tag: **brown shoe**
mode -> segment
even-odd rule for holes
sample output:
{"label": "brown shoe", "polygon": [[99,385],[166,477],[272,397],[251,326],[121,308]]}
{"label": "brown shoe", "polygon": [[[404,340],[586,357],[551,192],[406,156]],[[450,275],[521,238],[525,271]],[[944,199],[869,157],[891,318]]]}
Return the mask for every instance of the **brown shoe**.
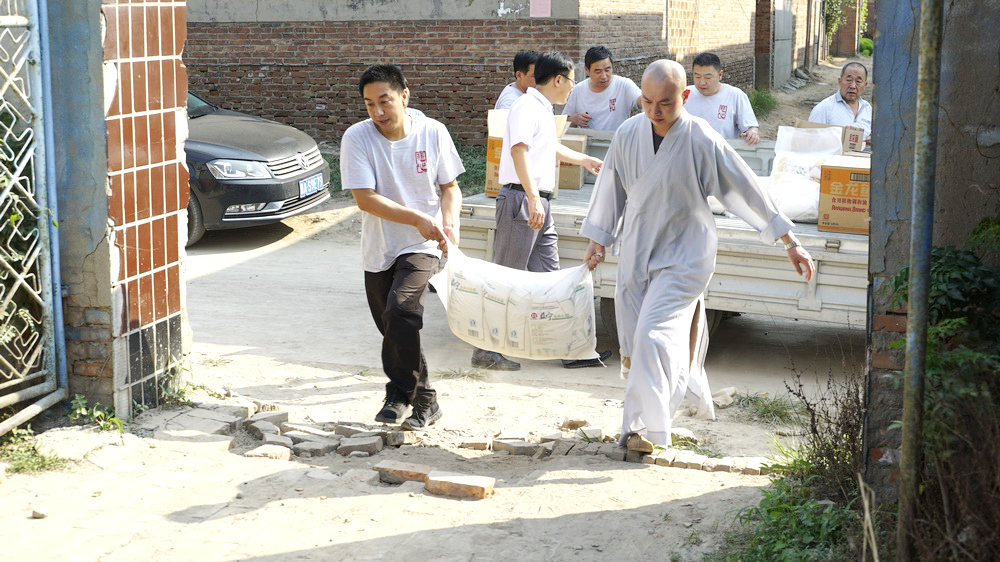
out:
{"label": "brown shoe", "polygon": [[652,453],[654,450],[654,444],[638,433],[632,433],[627,440],[627,449],[630,451],[645,453]]}

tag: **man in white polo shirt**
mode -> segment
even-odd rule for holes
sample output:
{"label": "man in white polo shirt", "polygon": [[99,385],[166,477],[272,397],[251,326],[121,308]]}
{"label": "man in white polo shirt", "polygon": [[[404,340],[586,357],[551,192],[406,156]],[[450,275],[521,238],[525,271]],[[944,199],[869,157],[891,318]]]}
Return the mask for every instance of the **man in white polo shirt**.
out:
{"label": "man in white polo shirt", "polygon": [[519,51],[513,59],[513,65],[515,81],[507,85],[502,91],[498,98],[494,109],[510,109],[514,102],[526,92],[529,87],[535,86],[534,73],[534,66],[537,60],[539,53],[533,50]]}
{"label": "man in white polo shirt", "polygon": [[571,123],[577,127],[589,128],[597,130],[615,130],[631,116],[632,108],[637,107],[641,90],[631,79],[614,74],[612,52],[603,46],[589,48],[585,55],[585,70],[587,78],[575,86],[561,114],[568,116]]}
{"label": "man in white polo shirt", "polygon": [[861,97],[867,85],[868,72],[866,67],[858,62],[850,62],[845,64],[838,80],[839,90],[823,100],[814,107],[809,116],[809,121],[839,126],[848,126],[863,129],[865,143],[870,145],[872,126],[872,105]]}
{"label": "man in white polo shirt", "polygon": [[462,195],[456,177],[466,171],[445,125],[407,110],[409,92],[402,71],[394,65],[375,64],[361,75],[359,86],[370,119],[352,125],[342,136],[340,160],[343,189],[351,191],[362,214],[362,264],[365,271],[365,289],[371,314],[382,336],[382,366],[389,379],[382,408],[375,417],[376,421],[393,424],[400,423],[404,429],[423,429],[440,419],[442,414],[430,381],[420,338],[424,296],[430,276],[436,272],[447,238],[457,245]]}
{"label": "man in white polo shirt", "polygon": [[759,125],[754,113],[747,94],[738,88],[721,82],[724,72],[720,58],[716,54],[706,52],[695,56],[692,66],[694,84],[686,88],[687,101],[684,108],[693,116],[703,118],[715,130],[727,139],[742,137],[748,146],[756,145],[759,141]]}
{"label": "man in white polo shirt", "polygon": [[[539,55],[535,68],[536,85],[514,103],[509,115],[504,135],[499,171],[499,181],[502,187],[496,198],[496,229],[494,245],[494,263],[517,269],[538,272],[559,271],[557,236],[549,204],[555,184],[555,167],[558,161],[581,165],[597,175],[602,164],[600,160],[572,150],[559,143],[553,117],[553,104],[565,103],[574,83],[573,61],[561,53],[552,52]],[[600,359],[563,361],[566,368],[598,366],[612,354],[607,352],[600,354]],[[473,366],[479,366],[490,359],[483,350],[476,350],[472,359]]]}

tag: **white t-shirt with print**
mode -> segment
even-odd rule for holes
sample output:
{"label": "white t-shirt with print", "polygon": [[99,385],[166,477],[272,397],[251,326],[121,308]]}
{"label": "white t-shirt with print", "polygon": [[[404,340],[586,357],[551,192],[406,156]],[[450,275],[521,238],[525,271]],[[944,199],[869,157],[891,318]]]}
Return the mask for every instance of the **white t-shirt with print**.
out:
{"label": "white t-shirt with print", "polygon": [[684,108],[692,115],[704,119],[715,130],[728,139],[737,138],[749,128],[759,126],[748,97],[746,93],[731,85],[722,83],[718,92],[711,96],[705,96],[700,93],[695,86],[688,86],[689,96]]}
{"label": "white t-shirt with print", "polygon": [[522,143],[528,146],[528,160],[536,189],[540,192],[552,192],[555,186],[556,146],[557,140],[552,103],[536,88],[528,88],[527,93],[516,100],[509,113],[504,135],[498,174],[499,184],[504,185],[510,183],[522,184],[516,173],[510,148]]}
{"label": "white t-shirt with print", "polygon": [[589,77],[574,87],[562,111],[562,115],[572,115],[578,113],[588,113],[591,117],[588,128],[600,130],[615,130],[631,116],[632,108],[642,91],[631,79],[613,74],[611,82],[605,90],[599,93],[591,90]]}
{"label": "white t-shirt with print", "polygon": [[[390,141],[383,136],[370,119],[352,125],[343,135],[340,155],[341,177],[343,189],[369,189],[403,206],[440,218],[440,185],[453,181],[465,170],[451,137],[444,125],[434,119],[411,115],[412,125],[406,137],[397,141]],[[424,253],[441,257],[436,242],[427,240],[412,226],[385,220],[369,213],[362,213],[362,264],[365,271],[378,272],[388,269],[398,256],[409,253]]]}

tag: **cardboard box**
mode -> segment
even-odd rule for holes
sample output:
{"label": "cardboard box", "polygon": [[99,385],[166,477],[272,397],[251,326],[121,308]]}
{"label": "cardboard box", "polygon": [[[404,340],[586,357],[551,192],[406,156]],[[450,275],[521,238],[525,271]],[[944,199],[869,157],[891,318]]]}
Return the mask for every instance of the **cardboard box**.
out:
{"label": "cardboard box", "polygon": [[[557,186],[563,189],[573,189],[578,190],[582,188],[587,173],[586,169],[581,166],[562,162],[560,165]],[[588,138],[584,135],[564,134],[560,140],[561,144],[575,151],[586,154]]]}
{"label": "cardboard box", "polygon": [[[499,180],[499,170],[504,132],[506,125],[509,110],[488,110],[488,135],[486,159],[486,166],[485,195],[495,198],[501,186]],[[554,115],[557,138],[561,138],[568,127],[568,117],[564,115]],[[555,197],[559,184],[559,170],[557,166],[556,172],[556,188],[552,191]],[[556,166],[555,161],[552,166]]]}
{"label": "cardboard box", "polygon": [[797,119],[794,125],[797,128],[819,128],[836,127],[842,129],[843,152],[860,152],[864,150],[865,146],[864,132],[863,129],[852,127],[843,127]]}
{"label": "cardboard box", "polygon": [[828,159],[822,164],[820,186],[820,196],[817,228],[821,231],[847,232],[867,234],[869,230],[870,176],[870,158],[865,157],[840,155]]}

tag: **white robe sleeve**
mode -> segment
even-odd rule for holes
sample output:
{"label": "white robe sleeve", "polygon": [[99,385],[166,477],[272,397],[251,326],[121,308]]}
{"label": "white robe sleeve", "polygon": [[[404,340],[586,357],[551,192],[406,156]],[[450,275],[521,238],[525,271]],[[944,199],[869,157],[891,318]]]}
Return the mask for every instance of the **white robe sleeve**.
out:
{"label": "white robe sleeve", "polygon": [[715,141],[713,153],[704,155],[709,160],[699,167],[700,180],[706,194],[718,198],[728,210],[743,220],[760,233],[760,240],[773,244],[780,236],[791,230],[794,225],[778,208],[768,193],[761,189],[752,170],[738,154],[725,142]]}
{"label": "white robe sleeve", "polygon": [[624,171],[624,156],[621,149],[622,134],[615,134],[608,152],[595,183],[587,214],[580,230],[580,234],[607,248],[613,244],[620,230],[620,225],[623,218],[627,196],[622,179]]}

